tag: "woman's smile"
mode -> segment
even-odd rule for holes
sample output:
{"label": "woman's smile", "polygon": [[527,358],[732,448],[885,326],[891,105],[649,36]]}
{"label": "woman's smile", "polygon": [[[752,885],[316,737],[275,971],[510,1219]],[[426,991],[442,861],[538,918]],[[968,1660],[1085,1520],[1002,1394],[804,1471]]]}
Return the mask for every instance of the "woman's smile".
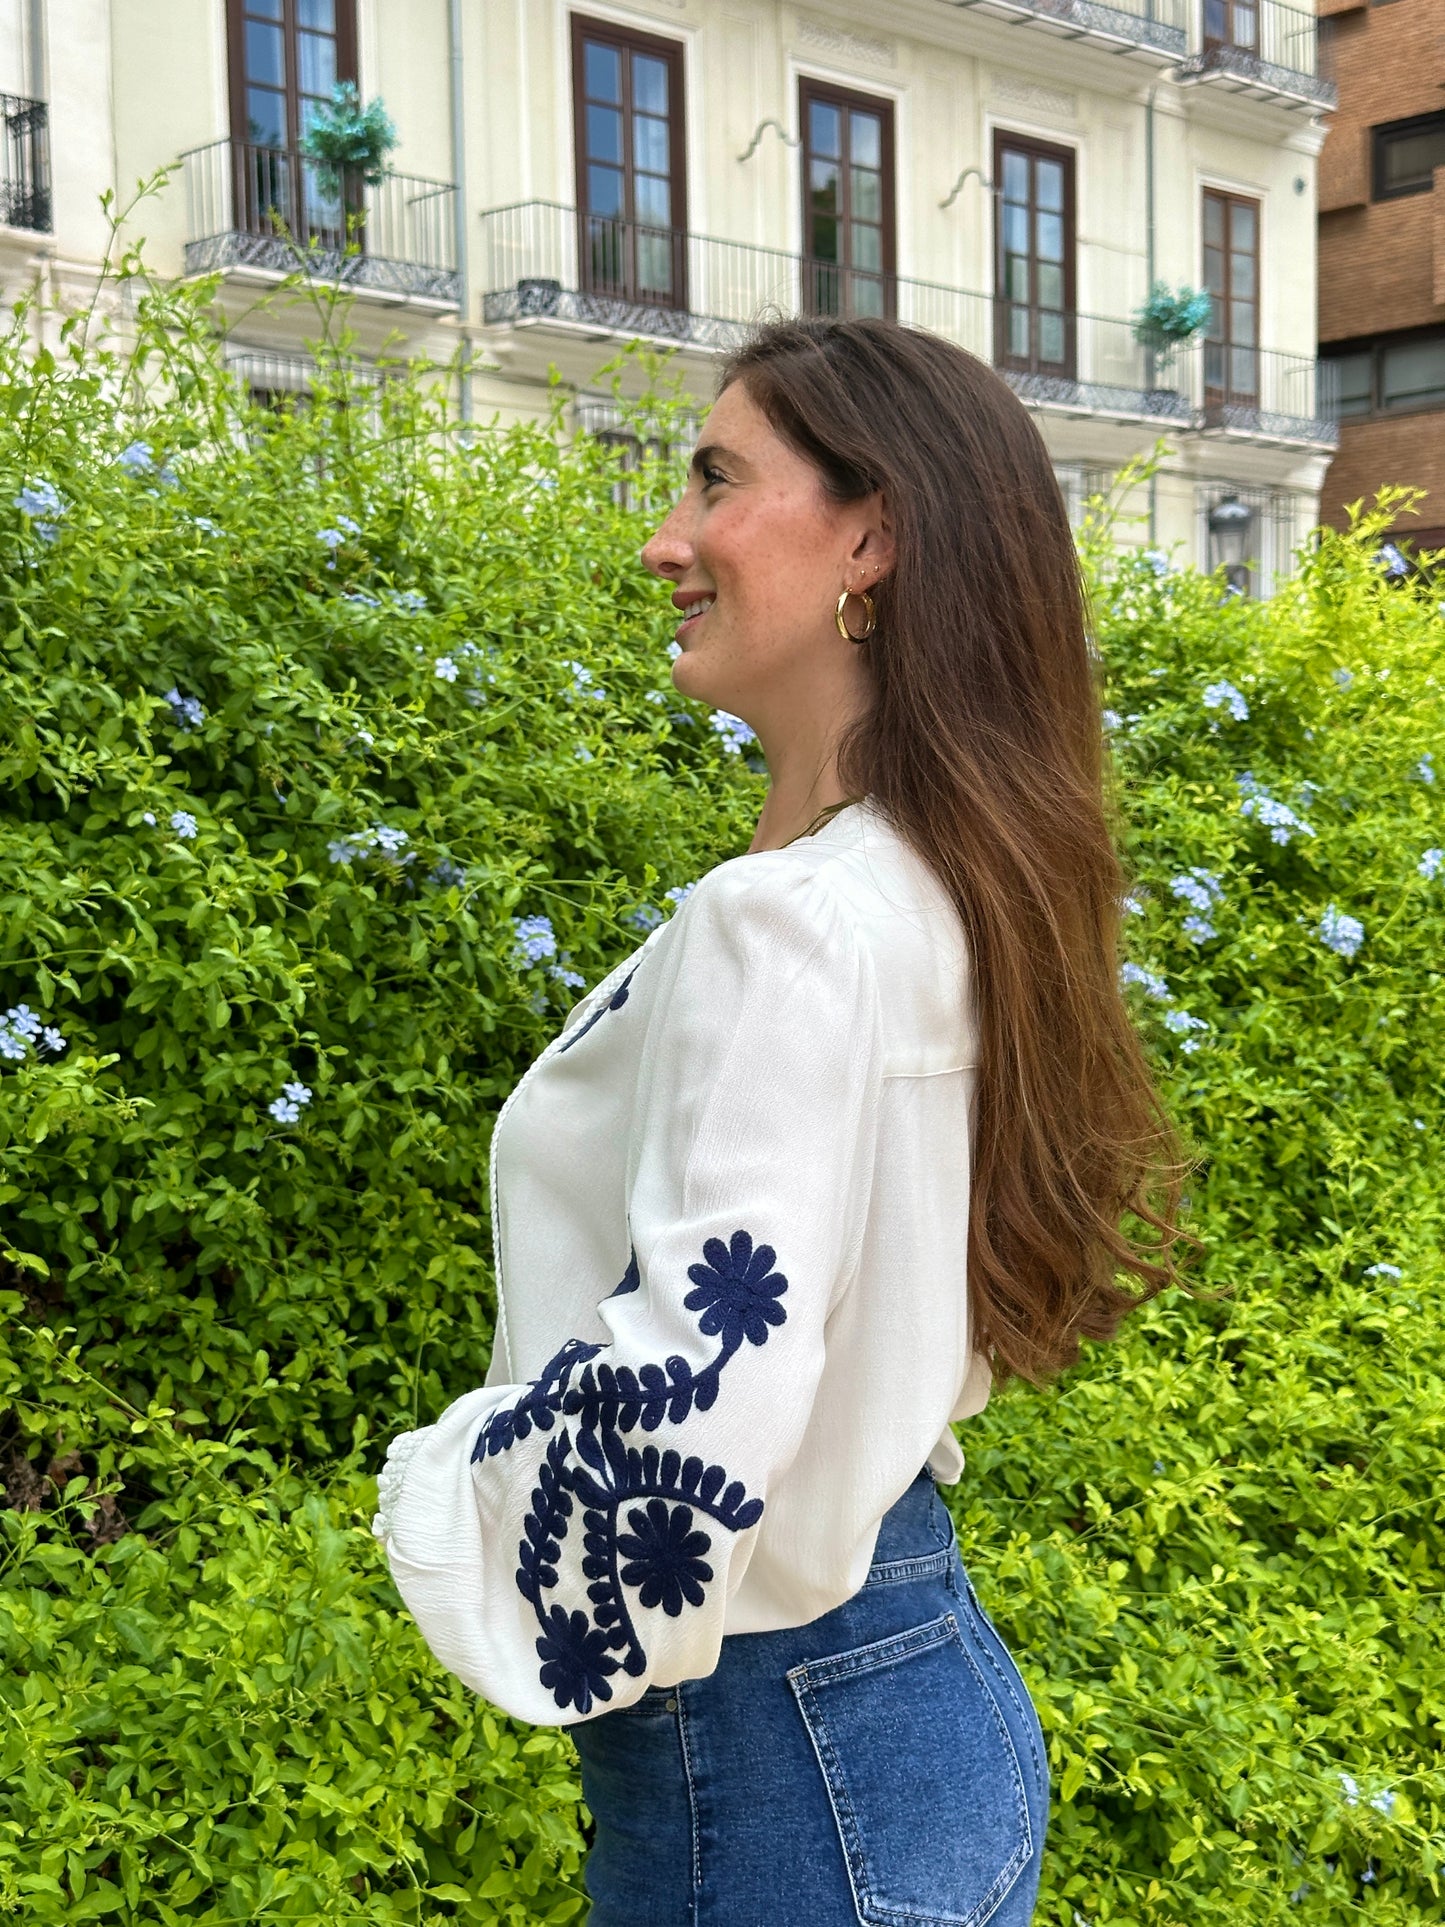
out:
{"label": "woman's smile", "polygon": [[685,594],[676,591],[671,600],[683,611],[683,619],[675,631],[675,640],[681,642],[685,634],[694,630],[712,606],[716,598],[713,592]]}

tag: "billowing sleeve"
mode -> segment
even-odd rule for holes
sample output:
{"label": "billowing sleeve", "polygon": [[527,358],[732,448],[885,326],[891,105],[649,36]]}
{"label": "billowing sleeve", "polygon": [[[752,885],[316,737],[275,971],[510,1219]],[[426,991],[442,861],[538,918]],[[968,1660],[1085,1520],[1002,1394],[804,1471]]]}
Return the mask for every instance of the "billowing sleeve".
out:
{"label": "billowing sleeve", "polygon": [[870,1190],[884,1056],[874,965],[845,902],[817,870],[772,856],[727,862],[703,878],[680,909],[674,939],[658,956],[659,980],[642,1046],[626,1200],[632,1257],[620,1286],[597,1294],[607,1344],[568,1339],[531,1384],[480,1387],[457,1398],[434,1424],[393,1439],[381,1477],[377,1530],[399,1592],[435,1656],[470,1687],[518,1718],[567,1725],[635,1701],[646,1688],[710,1674],[718,1660],[726,1603],[745,1573],[773,1487],[800,1449],[822,1369],[828,1315],[859,1265]]}

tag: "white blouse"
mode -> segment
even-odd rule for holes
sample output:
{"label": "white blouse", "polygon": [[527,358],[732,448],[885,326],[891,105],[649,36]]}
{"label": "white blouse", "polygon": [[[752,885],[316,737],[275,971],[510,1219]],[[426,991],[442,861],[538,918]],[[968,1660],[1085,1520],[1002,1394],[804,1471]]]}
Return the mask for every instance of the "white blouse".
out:
{"label": "white blouse", "polygon": [[852,1597],[865,1579],[882,1516],[927,1462],[945,1484],[964,1468],[950,1423],[982,1410],[992,1385],[987,1359],[970,1348],[966,1269],[975,1034],[964,937],[953,902],[871,797],[842,809],[812,837],[717,864],[642,945],[581,1001],[502,1106],[490,1149],[498,1333],[485,1383],[388,1447],[374,1526],[400,1594],[435,1656],[475,1692],[530,1723],[568,1724],[636,1701],[645,1689],[711,1673],[724,1635],[803,1625]]}

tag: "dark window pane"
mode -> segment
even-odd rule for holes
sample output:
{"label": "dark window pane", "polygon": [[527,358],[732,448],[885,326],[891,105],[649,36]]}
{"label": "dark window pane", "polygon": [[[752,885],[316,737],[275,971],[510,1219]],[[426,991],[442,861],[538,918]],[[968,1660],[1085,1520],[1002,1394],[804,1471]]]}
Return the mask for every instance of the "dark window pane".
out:
{"label": "dark window pane", "polygon": [[588,200],[588,212],[610,218],[620,218],[624,212],[623,189],[624,176],[620,170],[593,164],[587,168]]}
{"label": "dark window pane", "polygon": [[[1207,245],[1204,250],[1204,275],[1206,291],[1212,294],[1222,294],[1224,290],[1224,256],[1222,250]],[[1219,303],[1215,302],[1214,307],[1214,316],[1217,320]],[[1210,326],[1212,331],[1216,321],[1212,318]]]}
{"label": "dark window pane", "polygon": [[286,111],[284,95],[249,86],[246,91],[247,139],[254,143],[280,147],[286,145]]}
{"label": "dark window pane", "polygon": [[840,203],[839,182],[839,169],[836,163],[828,160],[815,159],[810,162],[809,177],[811,203],[816,211],[832,213],[838,211]]}
{"label": "dark window pane", "polygon": [[283,0],[247,0],[244,10],[246,14],[263,17],[270,20],[281,21],[283,17]]}
{"label": "dark window pane", "polygon": [[637,114],[634,119],[634,164],[636,168],[659,174],[666,174],[669,164],[669,129],[666,121],[647,115]]}
{"label": "dark window pane", "polygon": [[1063,168],[1059,162],[1046,159],[1039,159],[1036,171],[1036,198],[1038,207],[1060,214],[1063,208]]}
{"label": "dark window pane", "polygon": [[1031,352],[1028,308],[1013,306],[1008,310],[1008,353],[1013,357],[1027,358]]}
{"label": "dark window pane", "polygon": [[336,9],[335,0],[297,0],[297,19],[300,27],[316,29],[329,33],[336,33]]}
{"label": "dark window pane", "polygon": [[853,110],[850,114],[850,157],[856,165],[877,169],[882,166],[881,141],[881,121],[877,115]]}
{"label": "dark window pane", "polygon": [[637,237],[637,265],[639,286],[650,294],[670,294],[672,287],[672,268],[673,250],[670,236],[656,231],[643,231]]}
{"label": "dark window pane", "polygon": [[1066,360],[1065,343],[1065,324],[1063,316],[1057,312],[1041,311],[1038,316],[1039,334],[1039,353],[1041,361],[1060,365]]}
{"label": "dark window pane", "polygon": [[1062,266],[1040,261],[1037,270],[1037,298],[1040,306],[1061,311],[1064,306],[1064,279]]}
{"label": "dark window pane", "polygon": [[245,28],[245,66],[247,80],[284,87],[286,81],[284,37],[281,27],[247,21]]}
{"label": "dark window pane", "polygon": [[621,165],[623,161],[623,115],[618,109],[589,105],[586,110],[586,131],[587,155],[588,159]]}
{"label": "dark window pane", "polygon": [[841,117],[839,108],[814,99],[810,104],[809,125],[809,145],[814,153],[831,157],[841,157],[840,134]]}
{"label": "dark window pane", "polygon": [[585,93],[588,98],[617,104],[621,103],[621,56],[617,49],[588,40],[584,45],[584,79]]}
{"label": "dark window pane", "polygon": [[1026,303],[1030,300],[1029,265],[1027,257],[1022,255],[1009,255],[1006,264],[1005,294],[1012,301]]}
{"label": "dark window pane", "polygon": [[1226,39],[1227,19],[1226,0],[1205,0],[1204,17],[1204,32],[1207,39],[1222,40]]}
{"label": "dark window pane", "polygon": [[1371,411],[1372,355],[1370,351],[1366,350],[1332,358],[1334,367],[1338,370],[1339,394],[1339,411],[1342,416],[1367,414]]}
{"label": "dark window pane", "polygon": [[1445,116],[1439,126],[1382,136],[1382,185],[1387,191],[1430,187],[1434,168],[1445,164]]}
{"label": "dark window pane", "polygon": [[668,70],[665,61],[636,53],[633,57],[632,79],[633,83],[633,106],[636,111],[664,116],[668,114]]}
{"label": "dark window pane", "polygon": [[813,222],[812,251],[814,258],[827,262],[836,262],[838,258],[838,221],[833,215],[816,215]]}
{"label": "dark window pane", "polygon": [[1207,248],[1221,249],[1224,245],[1224,205],[1216,196],[1206,195],[1204,203],[1204,240]]}
{"label": "dark window pane", "polygon": [[1387,408],[1416,407],[1445,404],[1445,336],[1437,338],[1389,345],[1382,352],[1382,405]]}

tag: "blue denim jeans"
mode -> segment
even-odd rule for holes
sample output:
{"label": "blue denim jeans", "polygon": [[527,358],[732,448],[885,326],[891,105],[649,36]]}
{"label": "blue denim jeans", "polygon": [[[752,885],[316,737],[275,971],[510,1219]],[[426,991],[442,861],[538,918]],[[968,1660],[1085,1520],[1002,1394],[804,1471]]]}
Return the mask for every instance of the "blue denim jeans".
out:
{"label": "blue denim jeans", "polygon": [[870,1572],[856,1596],[804,1627],[726,1637],[712,1675],[646,1691],[638,1702],[571,1727],[596,1836],[585,1869],[592,1927],[973,1927],[1028,1927],[1038,1894],[1050,1782],[1044,1738],[1024,1681],[976,1596],[961,1560],[950,1516],[926,1468],[883,1519]]}

